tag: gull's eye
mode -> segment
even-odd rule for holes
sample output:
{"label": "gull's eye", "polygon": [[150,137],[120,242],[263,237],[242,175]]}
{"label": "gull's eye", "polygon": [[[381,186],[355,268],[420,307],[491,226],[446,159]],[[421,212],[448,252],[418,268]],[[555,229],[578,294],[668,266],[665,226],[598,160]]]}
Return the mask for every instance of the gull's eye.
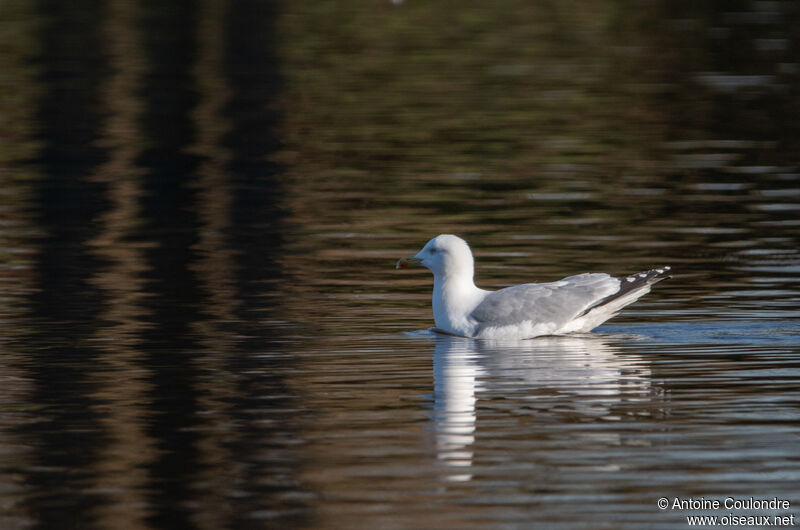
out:
{"label": "gull's eye", "polygon": [[435,254],[437,252],[436,248],[432,248],[429,250],[431,254]]}

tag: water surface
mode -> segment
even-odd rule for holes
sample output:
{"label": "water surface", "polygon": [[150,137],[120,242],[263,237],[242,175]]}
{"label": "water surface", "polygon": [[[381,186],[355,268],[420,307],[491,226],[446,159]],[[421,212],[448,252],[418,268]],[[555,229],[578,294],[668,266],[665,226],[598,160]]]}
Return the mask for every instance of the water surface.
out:
{"label": "water surface", "polygon": [[[360,2],[149,1],[111,0],[104,2],[9,2],[0,25],[0,180],[0,528],[677,528],[694,512],[657,508],[658,498],[776,498],[790,500],[790,510],[735,513],[800,516],[800,337],[800,160],[797,8],[790,2],[741,2],[716,6],[669,2],[480,3]],[[433,336],[428,271],[394,271],[394,262],[444,231],[468,238],[477,256],[477,285],[490,289],[591,271],[625,274],[671,264],[675,276],[592,334],[506,343]]]}

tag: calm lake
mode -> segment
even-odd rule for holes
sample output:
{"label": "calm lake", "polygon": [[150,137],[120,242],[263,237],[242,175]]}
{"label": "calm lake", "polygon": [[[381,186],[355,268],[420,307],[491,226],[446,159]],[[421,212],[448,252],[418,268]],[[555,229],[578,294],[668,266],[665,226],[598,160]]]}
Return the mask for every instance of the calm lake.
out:
{"label": "calm lake", "polygon": [[[4,1],[0,36],[0,529],[332,528],[369,529],[685,528],[688,516],[800,516],[800,8],[787,1],[684,2],[667,0],[528,2],[174,0]],[[476,256],[476,283],[486,290],[591,271],[623,275],[670,264],[674,277],[591,334],[504,343],[432,335],[431,276],[427,270],[396,271],[393,264],[441,232],[467,238]],[[789,508],[674,508],[674,500],[786,500]]]}

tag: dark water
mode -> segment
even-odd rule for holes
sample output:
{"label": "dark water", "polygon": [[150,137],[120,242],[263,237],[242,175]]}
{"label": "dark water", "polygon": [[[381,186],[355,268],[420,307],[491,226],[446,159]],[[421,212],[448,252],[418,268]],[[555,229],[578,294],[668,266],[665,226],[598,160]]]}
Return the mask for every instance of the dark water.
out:
{"label": "dark water", "polygon": [[[800,11],[794,2],[417,2],[265,2],[252,0],[59,2],[13,0],[3,4],[0,33],[0,528],[683,528],[688,515],[800,515],[800,244]],[[491,288],[591,271],[623,274],[670,264],[675,277],[591,335],[501,343],[429,336],[431,279],[425,271],[394,271],[394,262],[442,231],[462,234],[476,250],[478,285]],[[659,510],[657,499],[730,497],[787,499],[789,510]]]}

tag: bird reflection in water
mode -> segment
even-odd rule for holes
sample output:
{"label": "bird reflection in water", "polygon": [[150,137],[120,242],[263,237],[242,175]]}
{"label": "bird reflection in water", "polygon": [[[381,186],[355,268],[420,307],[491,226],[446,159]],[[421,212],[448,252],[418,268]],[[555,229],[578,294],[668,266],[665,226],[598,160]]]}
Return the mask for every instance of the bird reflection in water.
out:
{"label": "bird reflection in water", "polygon": [[[546,429],[544,414],[568,414],[586,419],[616,419],[616,406],[633,399],[651,404],[654,395],[649,364],[640,356],[624,354],[601,337],[593,336],[546,337],[520,341],[490,341],[437,335],[434,339],[434,412],[433,417],[437,457],[445,466],[445,480],[466,482],[473,478],[473,462],[478,425],[478,398],[483,394],[488,402],[494,394],[506,396],[513,395],[512,406],[538,409],[541,413],[533,429]],[[497,419],[497,410],[491,410],[486,413]],[[597,433],[585,432],[582,436],[595,437]],[[622,441],[603,440],[614,444]],[[531,439],[537,432],[529,432]],[[664,404],[658,397],[655,402]]]}
{"label": "bird reflection in water", "polygon": [[[434,416],[436,436],[437,455],[447,466],[467,471],[471,468],[473,456],[472,448],[476,426],[476,396],[484,371],[479,364],[479,354],[475,349],[476,342],[472,340],[452,337],[443,337],[436,340],[434,355]],[[470,473],[448,475],[448,480],[465,481],[473,478]]]}

